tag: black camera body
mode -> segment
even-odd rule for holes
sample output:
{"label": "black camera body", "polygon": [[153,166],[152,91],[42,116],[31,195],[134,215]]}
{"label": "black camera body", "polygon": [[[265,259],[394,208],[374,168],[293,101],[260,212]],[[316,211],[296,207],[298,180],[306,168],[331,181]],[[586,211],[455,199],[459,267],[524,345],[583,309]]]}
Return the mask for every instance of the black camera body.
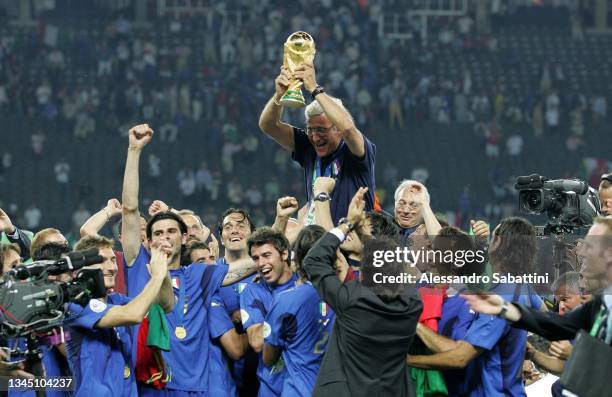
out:
{"label": "black camera body", "polygon": [[600,203],[596,190],[588,186],[586,182],[575,179],[566,179],[552,180],[536,174],[518,177],[515,187],[519,192],[519,209],[525,213],[536,214],[546,213],[548,220],[547,227],[553,230],[562,230],[566,232],[574,228],[592,225],[593,220],[600,212]]}
{"label": "black camera body", "polygon": [[[0,335],[7,338],[26,336],[33,334],[41,335],[59,326],[64,318],[66,310],[65,304],[71,302],[85,305],[90,299],[103,297],[106,293],[102,271],[98,269],[81,269],[82,267],[102,262],[103,258],[98,255],[98,249],[72,253],[67,256],[56,261],[39,261],[27,264],[21,264],[5,274],[0,283]],[[78,270],[77,275],[70,282],[50,281],[49,276],[57,275]]]}

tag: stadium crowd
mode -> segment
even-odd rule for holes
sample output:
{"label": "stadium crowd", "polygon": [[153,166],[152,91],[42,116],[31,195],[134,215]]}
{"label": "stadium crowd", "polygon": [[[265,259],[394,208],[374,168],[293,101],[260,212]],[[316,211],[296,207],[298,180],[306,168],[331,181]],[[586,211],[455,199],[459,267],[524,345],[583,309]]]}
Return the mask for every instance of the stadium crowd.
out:
{"label": "stadium crowd", "polygon": [[[541,64],[536,92],[508,94],[502,81],[487,89],[478,86],[466,67],[452,80],[428,75],[435,55],[416,33],[409,44],[378,39],[374,26],[384,2],[342,2],[316,2],[303,17],[291,17],[292,6],[269,0],[254,7],[247,2],[240,6],[252,15],[239,30],[221,18],[171,17],[160,20],[160,33],[137,29],[124,14],[100,27],[64,28],[52,25],[52,12],[39,31],[0,42],[0,110],[10,126],[28,125],[29,136],[3,148],[1,182],[16,198],[4,196],[0,211],[0,260],[5,281],[23,261],[55,260],[70,252],[97,248],[102,262],[86,268],[100,271],[106,293],[83,304],[69,303],[60,334],[39,340],[45,376],[74,376],[75,392],[48,390],[48,395],[181,396],[433,396],[523,396],[537,389],[560,397],[566,388],[582,390],[575,379],[588,376],[586,363],[570,364],[574,348],[584,347],[581,329],[609,349],[612,342],[611,291],[612,179],[605,161],[587,160],[590,183],[597,186],[601,212],[571,256],[569,268],[552,281],[546,294],[525,283],[413,283],[375,282],[378,273],[387,280],[406,274],[413,276],[521,275],[536,272],[537,243],[535,226],[501,207],[517,198],[501,173],[523,171],[524,131],[502,140],[501,126],[515,132],[530,124],[536,142],[561,141],[572,154],[587,131],[608,120],[607,99],[602,93],[578,93],[564,84],[563,65]],[[408,176],[395,167],[406,159],[391,159],[382,148],[389,134],[402,141],[410,126],[430,122],[447,127],[464,123],[482,145],[481,160],[489,175],[493,197],[488,204],[462,185],[452,220],[441,216],[427,166],[416,166]],[[429,27],[439,45],[459,51],[496,52],[497,35],[469,15],[456,19],[441,19]],[[479,251],[486,255],[469,266],[421,260],[386,260],[382,268],[374,263],[375,253],[401,247],[444,252]],[[280,66],[282,37],[297,29],[316,32],[317,59],[292,71]],[[28,173],[14,174],[23,157],[14,153],[26,141],[31,149],[29,169],[43,170],[56,182],[42,185],[41,192],[54,192],[44,205],[16,187]],[[279,102],[293,78],[302,81],[307,104],[303,112],[287,111]],[[3,349],[0,373],[17,377],[33,376],[24,362],[12,362]],[[48,156],[55,143],[74,141],[84,157]],[[99,161],[107,166],[104,182],[79,179]],[[422,49],[420,59],[396,57],[410,44]],[[527,330],[553,341],[544,349]],[[76,274],[51,276],[53,282],[69,282]],[[7,348],[23,347],[23,339],[3,341]],[[213,149],[205,152],[191,145],[203,141]],[[50,217],[50,204],[63,210]],[[573,377],[560,375],[571,366]],[[201,31],[215,32],[194,40]]]}
{"label": "stadium crowd", "polygon": [[[549,40],[562,36],[564,48],[571,47],[570,12],[567,7],[545,7],[533,36],[534,45],[523,64],[516,62],[520,32],[532,9],[517,1],[499,11],[501,23],[494,30],[471,8],[467,16],[429,18],[427,43],[421,38],[419,20],[415,19],[408,39],[394,40],[378,35],[378,20],[393,8],[385,2],[315,2],[301,14],[302,6],[273,1],[255,4],[216,2],[210,14],[154,17],[155,30],[140,27],[124,12],[110,12],[101,5],[64,4],[77,15],[57,10],[40,10],[36,28],[17,26],[4,16],[0,57],[0,117],[8,131],[18,131],[1,151],[0,179],[15,193],[15,199],[1,198],[3,207],[17,220],[35,230],[43,223],[55,223],[68,231],[71,242],[78,237],[72,211],[93,211],[109,192],[117,193],[112,180],[120,173],[119,154],[111,150],[103,154],[92,148],[119,146],[129,126],[143,120],[157,127],[160,138],[146,159],[144,172],[151,182],[173,193],[168,199],[181,206],[194,207],[210,223],[227,201],[249,208],[259,224],[274,214],[270,210],[279,194],[300,195],[299,172],[279,148],[265,144],[253,124],[271,89],[271,79],[282,56],[282,39],[299,27],[313,33],[319,48],[314,63],[326,73],[325,85],[346,103],[363,130],[376,139],[386,155],[377,168],[379,198],[384,209],[392,210],[391,194],[399,174],[427,183],[436,194],[438,211],[446,212],[452,224],[466,226],[469,217],[484,217],[495,221],[516,211],[512,177],[538,169],[555,177],[576,176],[593,182],[607,167],[606,155],[598,151],[608,115],[606,91],[601,90],[610,79],[591,70],[590,58],[609,70],[607,38],[585,37],[584,43],[596,40],[586,53],[570,53],[583,60],[586,70],[573,70],[568,63],[557,63],[546,51]],[[434,149],[458,164],[467,156],[487,165],[480,170],[458,169],[458,180],[442,183],[444,172],[426,154]],[[42,201],[28,197],[21,181],[28,178],[45,189],[60,190],[58,195]],[[407,163],[401,161],[406,132],[419,137]],[[90,159],[96,159],[95,183],[78,171]],[[260,184],[252,183],[256,176],[273,168],[279,171]],[[462,155],[447,150],[462,141],[470,146]],[[294,125],[301,123],[300,112],[290,111],[284,115]],[[549,149],[544,156],[532,156],[544,138]],[[143,201],[152,201],[154,193],[144,188]],[[26,156],[35,160],[22,165],[17,159]],[[497,48],[479,44],[495,39]],[[202,140],[216,150],[202,149]],[[178,161],[185,157],[198,159],[188,163]],[[70,213],[56,210],[65,204]]]}

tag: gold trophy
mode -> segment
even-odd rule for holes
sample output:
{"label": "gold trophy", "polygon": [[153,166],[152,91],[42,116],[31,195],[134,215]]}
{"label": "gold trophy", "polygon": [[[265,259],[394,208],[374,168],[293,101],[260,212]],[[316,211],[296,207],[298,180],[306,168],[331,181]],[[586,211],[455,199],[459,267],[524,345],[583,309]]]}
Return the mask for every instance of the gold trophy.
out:
{"label": "gold trophy", "polygon": [[[292,73],[303,63],[308,63],[313,62],[316,51],[313,38],[307,33],[302,31],[298,31],[293,33],[289,36],[284,44],[284,52],[283,65]],[[298,108],[305,106],[305,100],[301,89],[303,82],[299,80],[292,79],[286,92],[280,100],[280,104],[287,107]]]}

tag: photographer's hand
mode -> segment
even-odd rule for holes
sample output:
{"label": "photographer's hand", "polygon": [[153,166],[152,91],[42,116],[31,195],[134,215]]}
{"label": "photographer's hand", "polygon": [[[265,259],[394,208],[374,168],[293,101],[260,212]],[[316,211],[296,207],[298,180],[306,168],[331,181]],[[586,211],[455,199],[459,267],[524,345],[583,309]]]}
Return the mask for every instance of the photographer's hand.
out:
{"label": "photographer's hand", "polygon": [[10,217],[7,215],[5,211],[0,208],[0,232],[4,232],[7,234],[12,234],[15,232],[15,228],[11,221]]}
{"label": "photographer's hand", "polygon": [[14,377],[21,378],[32,378],[35,376],[25,370],[24,362],[15,363],[11,363],[6,361],[8,357],[4,350],[0,349],[0,376]]}

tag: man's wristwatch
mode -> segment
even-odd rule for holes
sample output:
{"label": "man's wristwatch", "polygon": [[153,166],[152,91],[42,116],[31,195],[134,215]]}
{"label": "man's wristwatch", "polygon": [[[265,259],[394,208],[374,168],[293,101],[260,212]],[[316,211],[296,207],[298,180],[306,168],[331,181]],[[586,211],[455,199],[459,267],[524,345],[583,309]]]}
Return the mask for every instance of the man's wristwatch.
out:
{"label": "man's wristwatch", "polygon": [[322,93],[326,92],[325,88],[323,86],[317,85],[315,89],[311,92],[312,99],[315,100],[317,95]]}
{"label": "man's wristwatch", "polygon": [[331,196],[326,192],[322,192],[317,194],[316,194],[314,198],[315,201],[325,202],[326,201],[331,201]]}
{"label": "man's wristwatch", "polygon": [[509,302],[505,300],[504,300],[502,304],[502,306],[501,311],[497,314],[497,318],[498,317],[508,321],[506,314],[509,308]]}
{"label": "man's wristwatch", "polygon": [[355,226],[355,225],[348,220],[348,218],[344,217],[340,219],[337,226],[344,225],[348,226],[348,232],[354,230]]}

